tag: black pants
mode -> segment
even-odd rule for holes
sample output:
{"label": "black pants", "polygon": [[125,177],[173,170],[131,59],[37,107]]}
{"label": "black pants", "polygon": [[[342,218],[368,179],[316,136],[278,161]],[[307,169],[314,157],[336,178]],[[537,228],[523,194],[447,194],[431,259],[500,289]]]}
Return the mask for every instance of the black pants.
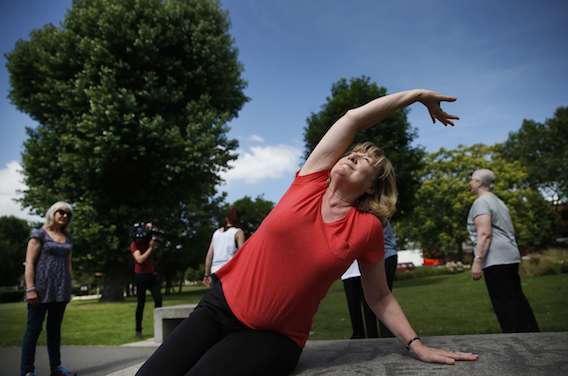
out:
{"label": "black pants", "polygon": [[342,280],[347,301],[348,309],[350,317],[352,329],[352,334],[351,339],[370,338],[377,338],[378,336],[377,319],[365,300],[364,297],[361,281],[361,277],[353,277]]}
{"label": "black pants", "polygon": [[302,350],[295,342],[283,335],[268,331],[252,330],[241,323],[233,314],[227,304],[223,293],[221,283],[216,281],[189,317],[182,322],[165,340],[163,344],[155,351],[138,372],[136,376],[175,375],[205,376],[214,375],[234,376],[239,375],[287,375],[293,371],[296,366]]}
{"label": "black pants", "polygon": [[25,375],[26,373],[34,370],[35,354],[37,341],[42,329],[44,319],[47,313],[47,322],[46,326],[47,336],[47,344],[50,366],[52,373],[61,363],[60,345],[61,343],[61,326],[67,302],[55,302],[51,303],[27,304],[28,312],[26,330],[22,341],[21,362],[21,375]]}
{"label": "black pants", "polygon": [[483,270],[484,277],[487,288],[493,307],[503,333],[528,332],[538,332],[539,328],[535,317],[528,301],[522,290],[520,278],[518,272],[519,264],[496,265],[488,267]]}
{"label": "black pants", "polygon": [[[397,268],[398,258],[396,254],[385,259],[385,268],[387,283],[389,290],[392,291],[393,285],[394,280]],[[379,320],[379,324],[380,336],[382,338],[390,338],[395,337],[389,329]]]}
{"label": "black pants", "polygon": [[[367,338],[375,338],[379,337],[379,332],[377,326],[377,319],[365,300],[360,277],[355,277],[343,280],[344,291],[345,291],[352,328],[352,339]],[[396,271],[397,261],[397,256],[395,255],[385,259],[385,268],[388,286],[391,292]],[[380,337],[385,338],[395,337],[386,326],[379,321]],[[363,318],[365,325],[363,324]]]}
{"label": "black pants", "polygon": [[160,285],[158,277],[153,273],[136,273],[135,276],[137,298],[136,319],[136,331],[141,333],[142,329],[143,312],[146,300],[146,290],[150,290],[154,303],[154,307],[158,308],[162,307],[162,299]]}

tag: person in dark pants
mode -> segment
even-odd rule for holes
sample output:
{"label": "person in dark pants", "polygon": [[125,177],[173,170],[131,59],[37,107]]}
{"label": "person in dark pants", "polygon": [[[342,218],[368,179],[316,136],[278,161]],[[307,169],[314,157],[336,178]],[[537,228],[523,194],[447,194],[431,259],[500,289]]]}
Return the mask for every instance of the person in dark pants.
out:
{"label": "person in dark pants", "polygon": [[47,345],[51,372],[51,376],[68,376],[72,373],[61,365],[61,326],[66,306],[71,299],[72,242],[67,229],[71,219],[71,206],[65,202],[57,202],[48,209],[43,227],[32,230],[30,239],[27,247],[25,267],[25,277],[27,309],[27,320],[26,329],[22,342],[20,375],[25,376],[35,376],[35,353],[37,341],[42,329],[43,323],[46,316]]}
{"label": "person in dark pants", "polygon": [[448,351],[427,346],[416,334],[386,283],[382,223],[394,213],[397,197],[396,180],[393,166],[380,148],[369,142],[356,145],[346,153],[357,132],[377,125],[392,113],[418,101],[426,106],[432,117],[447,125],[457,118],[442,111],[439,103],[456,99],[426,90],[411,90],[380,97],[358,108],[350,110],[333,124],[312,152],[284,195],[258,228],[231,260],[214,274],[220,280],[208,291],[196,310],[170,334],[138,371],[137,376],[174,375],[206,376],[211,375],[288,375],[293,371],[309,335],[314,317],[322,300],[331,286],[355,259],[359,263],[366,300],[373,311],[417,358],[426,362],[453,364],[460,360],[477,360],[476,354]]}
{"label": "person in dark pants", "polygon": [[474,249],[475,256],[471,271],[473,280],[479,280],[483,272],[487,289],[502,332],[506,333],[523,332],[539,332],[538,324],[529,303],[522,290],[518,269],[521,260],[515,237],[514,230],[507,206],[490,189],[495,180],[495,175],[491,170],[479,169],[472,174],[470,182],[471,191],[477,196],[469,212],[467,226]]}
{"label": "person in dark pants", "polygon": [[352,334],[351,339],[378,338],[378,333],[377,318],[368,305],[365,300],[363,291],[358,263],[354,261],[345,273],[341,277],[347,302],[348,310],[350,318],[352,330]]}
{"label": "person in dark pants", "polygon": [[135,318],[136,322],[135,331],[137,337],[142,337],[142,325],[144,308],[146,300],[146,290],[150,290],[154,303],[155,308],[162,307],[162,300],[160,282],[153,263],[151,256],[156,247],[156,238],[151,235],[152,223],[145,223],[146,231],[143,235],[133,240],[130,245],[130,250],[135,262],[134,266],[137,300],[137,304]]}
{"label": "person in dark pants", "polygon": [[[386,326],[379,320],[377,325],[377,319],[365,300],[361,280],[359,268],[356,260],[343,275],[342,280],[348,306],[352,329],[352,334],[351,339],[372,338],[390,338],[394,336]],[[397,254],[396,237],[392,228],[390,221],[386,221],[383,229],[385,254],[384,264],[387,283],[389,290],[392,291],[398,260]]]}
{"label": "person in dark pants", "polygon": [[[397,239],[391,224],[388,220],[385,224],[383,232],[384,234],[384,242],[385,256],[384,262],[385,272],[388,288],[392,292],[398,262],[397,249]],[[394,335],[383,322],[379,320],[379,336],[382,338],[390,338],[395,337]]]}

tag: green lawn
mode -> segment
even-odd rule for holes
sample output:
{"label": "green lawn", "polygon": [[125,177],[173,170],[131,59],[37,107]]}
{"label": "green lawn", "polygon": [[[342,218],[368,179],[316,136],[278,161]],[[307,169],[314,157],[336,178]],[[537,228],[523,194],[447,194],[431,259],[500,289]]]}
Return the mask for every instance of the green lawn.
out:
{"label": "green lawn", "polygon": [[[410,321],[419,334],[426,336],[439,335],[488,333],[499,333],[498,324],[492,311],[483,281],[473,282],[467,272],[455,275],[446,275],[395,282],[394,292]],[[63,343],[69,345],[110,345],[126,343],[137,340],[134,336],[134,313],[136,304],[134,299],[129,299],[123,303],[99,303],[95,301],[75,301],[68,306],[63,326]],[[568,273],[523,279],[523,288],[532,306],[542,331],[568,331]],[[322,304],[314,322],[312,339],[333,339],[350,338],[351,330],[343,290],[340,282],[334,284]],[[22,336],[26,317],[24,303],[0,304],[0,346],[19,345]],[[201,288],[193,288],[181,295],[175,295],[164,299],[164,305],[196,303],[205,290]],[[153,325],[152,318],[152,302],[149,296],[144,321],[144,333],[146,338],[152,336]],[[43,333],[39,343],[46,343]]]}

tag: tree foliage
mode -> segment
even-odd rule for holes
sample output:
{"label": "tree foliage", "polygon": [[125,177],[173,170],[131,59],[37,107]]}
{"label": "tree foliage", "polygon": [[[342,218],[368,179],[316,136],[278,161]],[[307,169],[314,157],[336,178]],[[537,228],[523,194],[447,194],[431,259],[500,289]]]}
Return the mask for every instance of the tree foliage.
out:
{"label": "tree foliage", "polygon": [[23,157],[24,180],[28,188],[24,193],[23,204],[41,214],[54,202],[61,199],[71,202],[75,209],[73,225],[77,248],[88,268],[116,275],[122,272],[127,261],[127,227],[142,217],[168,222],[175,216],[186,225],[185,234],[196,233],[190,218],[192,210],[199,210],[209,203],[220,180],[219,173],[235,156],[237,141],[228,138],[226,122],[235,116],[247,99],[243,92],[245,84],[241,77],[242,69],[230,34],[228,16],[214,0],[127,0],[118,2],[110,0],[76,0],[60,26],[47,25],[31,33],[29,40],[20,40],[6,58],[11,82],[10,98],[16,106],[40,124],[34,129],[28,128]]}
{"label": "tree foliage", "polygon": [[478,144],[469,147],[461,146],[455,149],[442,149],[427,156],[426,163],[421,175],[421,185],[416,194],[416,207],[412,217],[403,230],[406,236],[419,241],[428,255],[461,255],[463,242],[468,238],[466,227],[467,214],[475,198],[468,185],[471,175],[478,168],[489,168],[498,176],[493,191],[508,205],[514,226],[519,247],[522,249],[543,247],[551,242],[553,226],[553,215],[550,205],[540,194],[527,183],[527,171],[519,162],[506,160],[498,151],[498,147]]}
{"label": "tree foliage", "polygon": [[30,235],[31,227],[27,221],[11,216],[0,216],[0,256],[3,260],[0,264],[0,286],[13,286],[17,284],[19,279],[24,272],[23,261],[24,263],[27,244]]}
{"label": "tree foliage", "polygon": [[528,174],[528,180],[532,186],[542,189],[546,194],[550,194],[554,200],[555,204],[568,201],[568,170],[566,166],[568,159],[568,114],[568,107],[559,107],[552,118],[548,119],[543,123],[536,122],[532,120],[524,120],[522,126],[518,131],[510,133],[507,141],[503,144],[502,153],[509,159],[518,161],[526,167]]}
{"label": "tree foliage", "polygon": [[[388,158],[392,161],[396,171],[399,192],[398,215],[402,219],[411,212],[414,204],[414,195],[418,187],[418,171],[422,165],[423,149],[410,145],[416,136],[416,131],[412,128],[407,119],[407,110],[400,110],[391,115],[379,125],[358,133],[355,137],[353,144],[370,141],[383,148]],[[318,113],[312,113],[307,119],[307,125],[304,129],[305,157],[306,159],[329,128],[350,109],[358,107],[372,100],[387,94],[387,90],[373,82],[366,76],[348,80],[343,78],[333,84],[330,96],[326,98],[326,102]]]}
{"label": "tree foliage", "polygon": [[248,196],[244,196],[244,197],[233,202],[231,206],[235,207],[238,213],[242,228],[247,239],[255,232],[265,218],[275,206],[273,202],[265,199],[261,196],[257,196],[254,200]]}

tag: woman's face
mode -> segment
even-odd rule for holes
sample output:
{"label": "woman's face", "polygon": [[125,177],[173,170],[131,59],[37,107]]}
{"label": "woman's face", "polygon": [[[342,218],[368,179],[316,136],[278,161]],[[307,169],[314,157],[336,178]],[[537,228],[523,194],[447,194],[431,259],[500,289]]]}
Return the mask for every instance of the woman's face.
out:
{"label": "woman's face", "polygon": [[375,160],[367,154],[362,153],[352,152],[338,161],[331,170],[330,176],[334,179],[340,179],[342,182],[347,183],[355,188],[358,188],[364,192],[368,190],[372,187],[373,181],[377,175],[377,168],[375,165]]}
{"label": "woman's face", "polygon": [[481,186],[481,180],[478,175],[474,174],[472,174],[469,184],[471,192],[474,193],[478,193],[479,189]]}
{"label": "woman's face", "polygon": [[71,213],[63,209],[59,209],[55,211],[54,216],[54,223],[60,226],[64,226],[68,224],[70,222],[71,218]]}

